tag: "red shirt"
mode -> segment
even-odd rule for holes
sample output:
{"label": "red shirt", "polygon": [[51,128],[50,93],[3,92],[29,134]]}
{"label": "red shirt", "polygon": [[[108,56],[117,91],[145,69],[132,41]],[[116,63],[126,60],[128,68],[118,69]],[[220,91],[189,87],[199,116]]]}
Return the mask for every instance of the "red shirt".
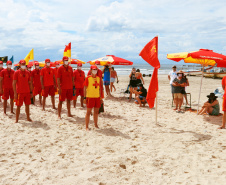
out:
{"label": "red shirt", "polygon": [[224,94],[225,95],[226,95],[226,76],[224,76],[222,80],[222,86],[224,86],[225,87],[224,91],[225,89]]}
{"label": "red shirt", "polygon": [[36,88],[41,87],[40,73],[40,69],[33,69],[31,72],[31,77],[33,77],[33,82],[32,82],[34,87],[38,87]]}
{"label": "red shirt", "polygon": [[15,71],[11,69],[9,71],[6,69],[2,70],[0,73],[0,77],[4,78],[3,79],[3,86],[1,86],[5,89],[10,89],[14,87],[12,85],[13,81],[13,76]]}
{"label": "red shirt", "polygon": [[80,70],[75,70],[73,73],[74,78],[75,88],[83,88],[84,87],[85,75],[84,71]]}
{"label": "red shirt", "polygon": [[[101,78],[102,80],[102,74],[103,72],[99,69],[97,69],[97,76]],[[87,76],[90,76],[91,74],[91,70],[89,70]]]}
{"label": "red shirt", "polygon": [[58,73],[57,78],[60,78],[60,83],[61,89],[73,89],[73,80],[72,82],[73,74],[73,70],[71,66],[64,67],[63,65],[58,68]]}
{"label": "red shirt", "polygon": [[30,93],[29,80],[30,82],[30,74],[27,70],[21,71],[23,70],[18,70],[16,71],[15,72],[13,78],[13,80],[17,80],[16,87],[17,94],[18,93]]}
{"label": "red shirt", "polygon": [[54,70],[52,68],[48,67],[49,68],[45,67],[41,70],[40,76],[43,76],[43,85],[46,86],[50,86],[54,85],[54,79],[53,81],[54,75]]}
{"label": "red shirt", "polygon": [[57,78],[58,70],[60,68],[54,68],[53,71],[54,69],[54,73],[56,82],[57,82]]}

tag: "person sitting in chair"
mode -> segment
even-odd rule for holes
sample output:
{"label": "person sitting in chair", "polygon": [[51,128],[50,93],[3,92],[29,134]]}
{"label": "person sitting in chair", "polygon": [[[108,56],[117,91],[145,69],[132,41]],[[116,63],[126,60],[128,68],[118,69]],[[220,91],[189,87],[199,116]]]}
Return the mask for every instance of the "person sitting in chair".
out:
{"label": "person sitting in chair", "polygon": [[220,109],[218,100],[216,98],[218,97],[213,93],[209,93],[211,94],[206,96],[209,98],[207,102],[205,102],[202,108],[198,113],[200,115],[205,114],[203,113],[208,113],[210,115],[219,115]]}
{"label": "person sitting in chair", "polygon": [[139,83],[138,86],[139,89],[137,90],[133,90],[133,94],[134,93],[136,98],[135,103],[140,105],[141,108],[143,103],[143,106],[145,106],[146,102],[147,91],[144,87],[142,83]]}

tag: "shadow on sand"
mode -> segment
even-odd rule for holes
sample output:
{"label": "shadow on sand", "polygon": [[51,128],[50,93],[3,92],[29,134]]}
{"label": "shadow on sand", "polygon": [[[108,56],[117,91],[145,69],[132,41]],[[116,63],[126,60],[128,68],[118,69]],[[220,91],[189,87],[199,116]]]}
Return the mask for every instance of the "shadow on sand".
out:
{"label": "shadow on sand", "polygon": [[103,134],[107,136],[111,136],[116,137],[114,136],[119,136],[126,139],[131,139],[131,137],[119,131],[117,131],[112,128],[106,128],[102,129],[96,130],[98,133]]}

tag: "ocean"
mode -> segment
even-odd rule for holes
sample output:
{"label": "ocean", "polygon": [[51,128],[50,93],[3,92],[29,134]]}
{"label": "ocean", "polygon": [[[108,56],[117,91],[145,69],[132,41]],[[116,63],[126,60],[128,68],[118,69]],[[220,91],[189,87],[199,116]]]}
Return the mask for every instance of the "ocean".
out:
{"label": "ocean", "polygon": [[[141,64],[135,63],[134,65],[130,66],[117,65],[113,66],[116,71],[118,75],[129,75],[131,72],[133,67],[137,68],[135,69],[140,69],[140,71],[143,75],[144,74],[148,75],[153,73],[153,67],[147,63],[148,64]],[[172,69],[172,64],[161,64],[161,66],[159,70],[158,69],[158,73],[159,75],[168,74]],[[174,64],[177,66],[177,70],[181,70],[188,71],[186,70],[194,68],[194,65],[190,65],[190,68],[185,67],[185,65],[181,64],[182,65],[178,65],[178,63]],[[86,65],[83,65],[82,69],[85,73],[86,75],[90,68],[90,65],[88,64],[84,64]],[[72,65],[73,68],[76,69],[76,65]],[[196,64],[195,68],[197,66]],[[188,66],[187,64],[186,66]]]}

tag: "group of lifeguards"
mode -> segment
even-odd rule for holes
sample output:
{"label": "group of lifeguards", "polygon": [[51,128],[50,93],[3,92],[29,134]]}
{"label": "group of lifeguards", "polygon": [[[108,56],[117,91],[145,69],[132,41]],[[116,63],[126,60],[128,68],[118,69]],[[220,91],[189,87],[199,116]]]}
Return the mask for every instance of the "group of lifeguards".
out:
{"label": "group of lifeguards", "polygon": [[57,62],[55,68],[50,68],[50,59],[45,59],[45,67],[40,70],[38,61],[34,63],[35,67],[32,71],[27,69],[31,67],[26,65],[26,60],[20,60],[19,65],[19,69],[15,71],[11,69],[12,67],[12,62],[8,60],[6,64],[7,68],[5,69],[3,68],[3,64],[0,60],[0,95],[4,101],[3,104],[4,109],[4,113],[6,116],[7,100],[10,99],[11,111],[14,115],[13,108],[13,102],[15,102],[17,107],[16,112],[16,123],[18,122],[20,113],[20,109],[24,102],[25,105],[25,110],[27,117],[27,121],[32,121],[30,117],[29,105],[31,104],[31,99],[35,105],[35,96],[39,94],[39,101],[42,106],[43,111],[45,111],[46,99],[49,96],[51,96],[52,108],[56,110],[55,103],[55,95],[57,91],[59,95],[58,112],[58,116],[60,120],[61,118],[62,105],[65,100],[67,103],[68,116],[72,118],[71,109],[71,99],[75,108],[76,106],[77,97],[81,95],[81,105],[83,108],[83,102],[85,102],[87,107],[86,119],[86,128],[88,131],[89,119],[93,107],[94,109],[94,119],[95,127],[98,128],[97,121],[98,123],[98,117],[99,109],[101,106],[103,96],[103,92],[102,71],[97,68],[98,62],[97,60],[96,65],[92,65],[88,74],[85,79],[85,74],[82,70],[82,64],[80,63],[77,64],[77,70],[73,71],[72,67],[68,64],[68,57],[62,57],[63,65],[61,66]]}

